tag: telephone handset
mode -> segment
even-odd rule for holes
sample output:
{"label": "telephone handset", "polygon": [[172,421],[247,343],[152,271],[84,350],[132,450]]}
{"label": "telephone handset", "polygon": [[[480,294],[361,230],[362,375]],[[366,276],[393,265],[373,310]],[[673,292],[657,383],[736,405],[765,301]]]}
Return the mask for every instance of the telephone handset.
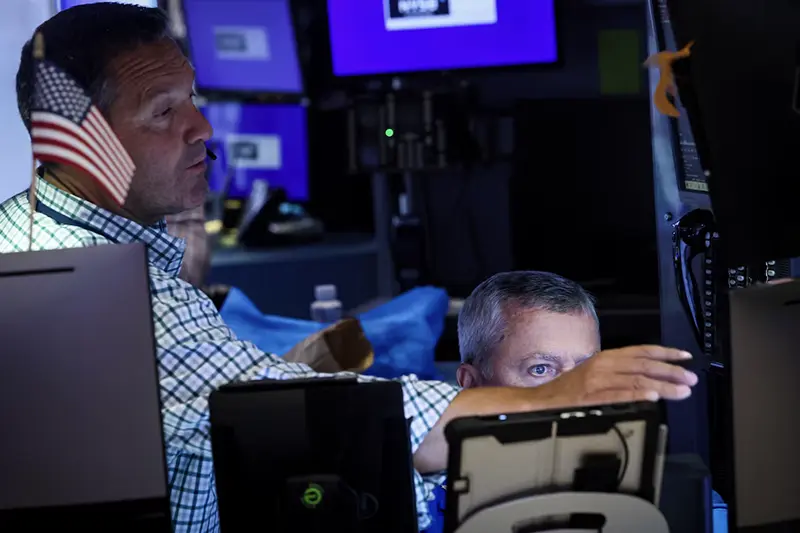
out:
{"label": "telephone handset", "polygon": [[713,214],[707,209],[696,209],[684,215],[673,226],[673,264],[678,292],[681,303],[690,321],[698,346],[702,349],[704,345],[704,313],[701,290],[692,267],[693,260],[707,249],[707,243],[712,237],[714,225]]}

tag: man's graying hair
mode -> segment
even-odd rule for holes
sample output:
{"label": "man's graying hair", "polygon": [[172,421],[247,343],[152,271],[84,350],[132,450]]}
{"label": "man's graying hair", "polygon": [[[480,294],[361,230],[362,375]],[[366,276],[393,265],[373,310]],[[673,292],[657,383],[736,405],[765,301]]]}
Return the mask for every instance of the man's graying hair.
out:
{"label": "man's graying hair", "polygon": [[[119,56],[142,45],[154,43],[166,38],[171,38],[167,18],[161,10],[120,3],[103,2],[94,4],[79,5],[60,12],[40,25],[36,30],[43,37],[46,59],[64,70],[86,89],[93,102],[106,117],[115,95],[109,68],[110,63]],[[32,83],[33,73],[32,39],[23,46],[16,82],[17,99],[20,115],[27,129],[31,130],[30,113],[34,95]]]}
{"label": "man's graying hair", "polygon": [[505,336],[507,312],[514,309],[525,309],[540,310],[565,314],[585,314],[597,320],[593,297],[577,283],[552,273],[535,271],[515,271],[496,274],[478,285],[465,301],[458,318],[458,330],[459,344],[462,362],[476,366],[487,378],[491,377],[490,356]]}

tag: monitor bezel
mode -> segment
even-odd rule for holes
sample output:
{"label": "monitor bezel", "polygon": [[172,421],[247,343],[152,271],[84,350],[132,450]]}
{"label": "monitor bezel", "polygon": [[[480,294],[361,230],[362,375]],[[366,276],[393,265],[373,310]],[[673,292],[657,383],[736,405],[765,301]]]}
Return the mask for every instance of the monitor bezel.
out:
{"label": "monitor bezel", "polygon": [[[195,83],[195,89],[198,93],[209,101],[218,101],[243,100],[254,103],[262,103],[266,104],[275,103],[300,104],[306,98],[307,82],[300,55],[297,23],[292,0],[269,0],[283,2],[288,10],[300,80],[301,87],[299,91],[263,90],[241,90],[229,87],[208,87]],[[179,7],[186,31],[186,35],[183,39],[187,55],[196,68],[192,45],[191,32],[187,17],[187,0],[182,0]],[[222,4],[225,0],[216,0]]]}

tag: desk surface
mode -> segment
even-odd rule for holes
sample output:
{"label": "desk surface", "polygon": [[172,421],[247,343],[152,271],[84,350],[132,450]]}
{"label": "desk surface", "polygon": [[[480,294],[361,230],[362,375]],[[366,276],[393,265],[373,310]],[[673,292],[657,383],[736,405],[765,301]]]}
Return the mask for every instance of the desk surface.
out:
{"label": "desk surface", "polygon": [[214,249],[211,262],[211,268],[270,263],[282,263],[296,261],[311,261],[343,256],[371,254],[377,253],[377,247],[374,237],[368,234],[351,234],[333,234],[327,235],[320,241],[313,243],[263,249],[246,249],[242,247],[225,248],[221,247]]}

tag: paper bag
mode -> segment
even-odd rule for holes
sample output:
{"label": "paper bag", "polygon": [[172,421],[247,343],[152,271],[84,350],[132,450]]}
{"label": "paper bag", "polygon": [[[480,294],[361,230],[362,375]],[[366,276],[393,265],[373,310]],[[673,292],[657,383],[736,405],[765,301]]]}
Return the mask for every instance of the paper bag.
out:
{"label": "paper bag", "polygon": [[366,337],[359,321],[354,318],[347,318],[311,335],[296,345],[282,357],[286,362],[297,362],[309,365],[313,370],[323,373],[333,373],[342,371],[363,372],[373,364],[374,358],[373,347]]}

